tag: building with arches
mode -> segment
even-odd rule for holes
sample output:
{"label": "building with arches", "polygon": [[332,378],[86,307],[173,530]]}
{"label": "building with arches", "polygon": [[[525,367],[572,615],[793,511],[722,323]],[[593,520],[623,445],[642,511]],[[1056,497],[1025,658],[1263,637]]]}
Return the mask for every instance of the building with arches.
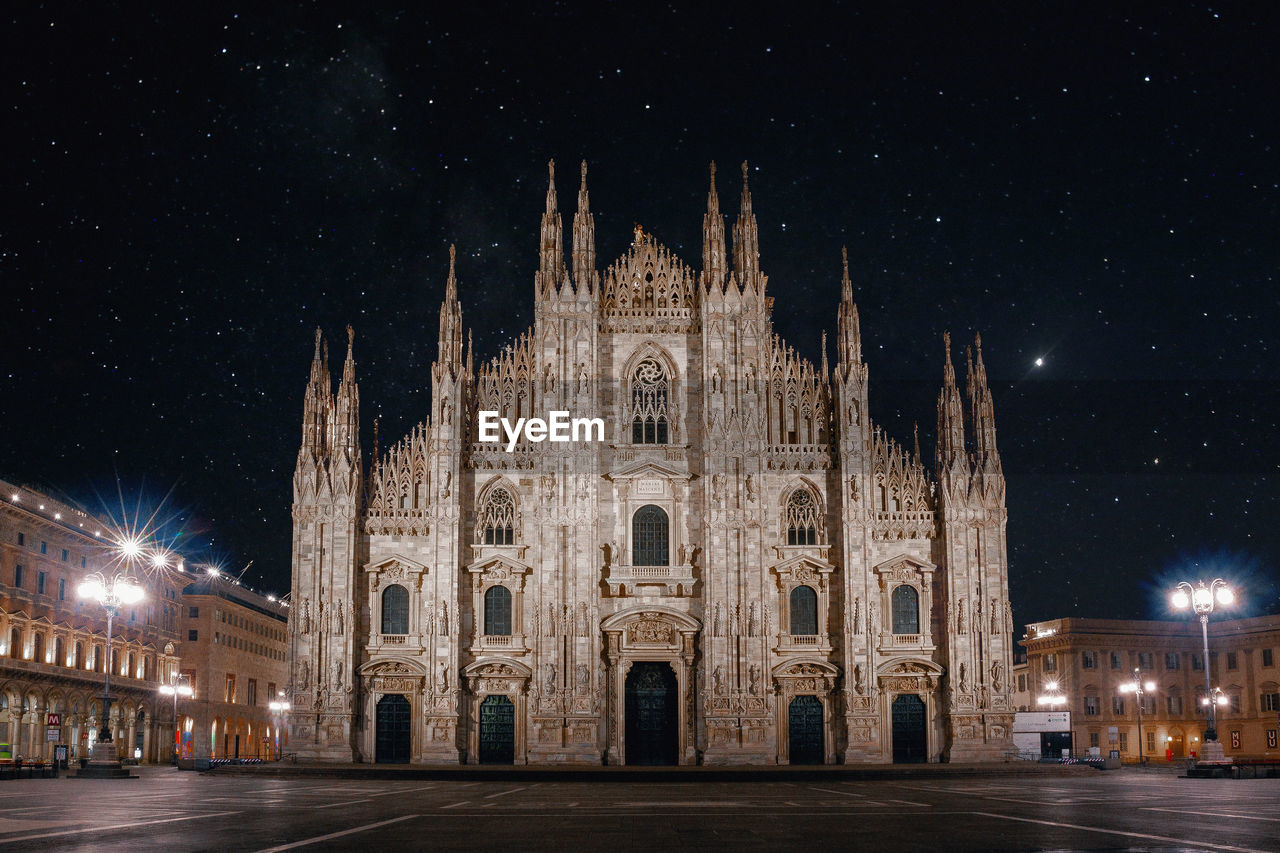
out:
{"label": "building with arches", "polygon": [[[867,763],[998,760],[1011,748],[1013,638],[1007,583],[1005,488],[980,340],[968,354],[965,391],[958,386],[946,335],[932,465],[884,433],[869,416],[870,375],[845,258],[833,369],[824,337],[817,365],[776,336],[745,165],[730,256],[712,168],[699,270],[689,266],[639,227],[625,255],[600,269],[583,164],[568,257],[552,169],[541,225],[533,325],[489,361],[476,365],[463,317],[452,247],[432,374],[430,411],[406,436],[363,461],[352,329],[335,392],[323,335],[317,329],[293,486],[291,746],[301,759],[338,761],[671,764]],[[479,412],[495,412],[512,423],[556,412],[605,421],[605,441],[544,442],[527,432],[511,445],[478,441]]]}
{"label": "building with arches", "polygon": [[[112,703],[109,710],[112,736],[122,756],[147,762],[171,760],[172,706],[156,693],[159,685],[172,683],[178,668],[176,648],[182,577],[166,571],[137,577],[147,596],[135,606],[122,608],[115,619],[108,651],[105,610],[97,603],[80,599],[75,590],[88,574],[117,568],[107,537],[109,526],[85,511],[34,489],[0,480],[0,742],[11,744],[13,756],[46,760],[53,758],[55,745],[66,745],[69,759],[87,757],[100,732],[105,669],[110,666]],[[52,714],[60,725],[49,726]]]}

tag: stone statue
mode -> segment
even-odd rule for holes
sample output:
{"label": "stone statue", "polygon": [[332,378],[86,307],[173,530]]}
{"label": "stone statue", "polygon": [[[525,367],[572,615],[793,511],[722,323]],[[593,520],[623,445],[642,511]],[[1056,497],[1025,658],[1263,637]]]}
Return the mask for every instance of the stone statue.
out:
{"label": "stone statue", "polygon": [[748,474],[745,481],[746,496],[748,501],[753,503],[757,500],[756,488],[753,475],[752,474]]}
{"label": "stone statue", "polygon": [[715,667],[712,674],[713,690],[714,694],[721,694],[723,685],[723,671],[722,666],[718,664]]}
{"label": "stone statue", "polygon": [[862,664],[858,663],[854,668],[855,692],[859,694],[863,693],[865,689],[864,672]]}
{"label": "stone statue", "polygon": [[759,692],[759,685],[761,672],[759,665],[753,664],[749,667],[749,677],[750,691],[753,695]]}
{"label": "stone statue", "polygon": [[992,597],[990,610],[991,622],[991,633],[996,634],[1000,632],[1000,611],[998,599]]}
{"label": "stone statue", "polygon": [[1002,663],[997,659],[992,665],[992,688],[997,692],[1002,692],[1002,673],[1003,675]]}
{"label": "stone statue", "polygon": [[957,632],[962,635],[967,633],[967,613],[966,600],[961,598],[958,605],[958,617]]}
{"label": "stone statue", "polygon": [[583,692],[589,687],[589,667],[585,664],[576,664],[576,680],[578,688]]}
{"label": "stone statue", "polygon": [[959,665],[959,670],[958,687],[960,692],[967,692],[968,688],[967,681],[966,664],[962,662]]}
{"label": "stone statue", "polygon": [[724,497],[724,475],[721,473],[717,473],[712,476],[711,486],[712,484],[712,498],[716,507],[720,507],[723,503]]}
{"label": "stone statue", "polygon": [[445,693],[448,689],[448,666],[447,662],[442,661],[438,667],[436,688],[438,693]]}
{"label": "stone statue", "polygon": [[610,567],[613,565],[616,553],[612,541],[606,541],[601,545],[601,549],[604,553],[605,566]]}

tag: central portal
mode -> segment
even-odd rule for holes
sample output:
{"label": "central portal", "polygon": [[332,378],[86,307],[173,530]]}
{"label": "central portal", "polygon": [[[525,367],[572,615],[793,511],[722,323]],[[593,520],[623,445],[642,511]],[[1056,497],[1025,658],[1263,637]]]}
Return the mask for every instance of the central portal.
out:
{"label": "central portal", "polygon": [[480,705],[479,759],[481,764],[512,764],[514,760],[514,705],[508,697],[501,695],[489,695]]}
{"label": "central portal", "polygon": [[376,708],[376,744],[375,763],[406,763],[410,762],[411,736],[411,714],[410,701],[403,695],[394,694],[383,696],[378,702]]}
{"label": "central portal", "polygon": [[625,762],[629,765],[675,765],[677,761],[677,708],[678,694],[675,674],[667,663],[635,662],[627,675],[625,687],[626,721]]}

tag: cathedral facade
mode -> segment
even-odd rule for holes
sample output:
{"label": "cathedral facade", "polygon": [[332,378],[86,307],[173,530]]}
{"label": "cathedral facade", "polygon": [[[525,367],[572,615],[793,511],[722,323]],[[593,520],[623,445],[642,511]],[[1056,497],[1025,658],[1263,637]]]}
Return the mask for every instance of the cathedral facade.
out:
{"label": "cathedral facade", "polygon": [[[1011,748],[1013,627],[1008,599],[1005,490],[980,339],[969,355],[965,391],[957,384],[947,337],[932,466],[875,427],[868,414],[869,379],[846,257],[833,366],[809,362],[774,334],[745,163],[739,211],[727,241],[712,168],[700,269],[691,268],[638,227],[628,253],[605,268],[598,267],[584,163],[567,260],[552,168],[542,223],[533,326],[495,357],[476,366],[464,327],[452,248],[427,418],[365,467],[358,439],[359,400],[351,332],[336,394],[319,330],[305,396],[303,437],[293,484],[291,748],[304,760],[412,763],[740,764],[1001,760]],[[604,421],[604,441],[540,441],[532,429],[510,443],[480,441],[480,414],[545,419],[555,410]]]}

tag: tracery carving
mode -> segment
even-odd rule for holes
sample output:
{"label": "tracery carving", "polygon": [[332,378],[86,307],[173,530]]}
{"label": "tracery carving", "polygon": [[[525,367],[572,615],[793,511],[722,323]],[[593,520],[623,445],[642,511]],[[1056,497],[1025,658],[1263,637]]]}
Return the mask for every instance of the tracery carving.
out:
{"label": "tracery carving", "polygon": [[909,456],[906,450],[876,426],[872,439],[872,510],[869,518],[872,536],[878,539],[914,539],[933,538],[935,531],[933,504],[934,491],[926,476],[921,460]]}

